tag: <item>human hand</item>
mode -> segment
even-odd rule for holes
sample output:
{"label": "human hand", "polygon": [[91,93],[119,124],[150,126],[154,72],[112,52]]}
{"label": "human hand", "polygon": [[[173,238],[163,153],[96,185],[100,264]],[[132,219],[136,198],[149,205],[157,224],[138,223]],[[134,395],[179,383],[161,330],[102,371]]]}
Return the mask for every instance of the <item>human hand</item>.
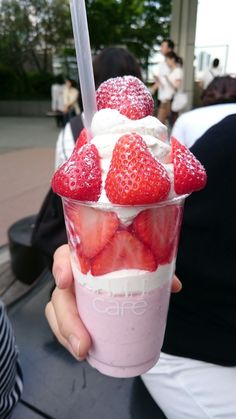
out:
{"label": "human hand", "polygon": [[[50,327],[60,343],[78,360],[84,360],[91,345],[91,339],[78,314],[74,290],[73,276],[70,261],[68,245],[64,245],[57,249],[54,255],[53,272],[55,280],[57,286],[53,292],[51,300],[47,305],[45,309],[45,313]],[[172,292],[175,293],[180,292],[182,285],[178,278],[174,275],[172,285]]]}
{"label": "human hand", "polygon": [[57,249],[54,255],[53,274],[57,286],[53,292],[50,302],[46,306],[45,311],[46,317],[53,332],[60,343],[78,360],[84,360],[91,345],[91,339],[78,314],[74,289],[73,275],[72,273],[69,254],[69,245],[64,245]]}

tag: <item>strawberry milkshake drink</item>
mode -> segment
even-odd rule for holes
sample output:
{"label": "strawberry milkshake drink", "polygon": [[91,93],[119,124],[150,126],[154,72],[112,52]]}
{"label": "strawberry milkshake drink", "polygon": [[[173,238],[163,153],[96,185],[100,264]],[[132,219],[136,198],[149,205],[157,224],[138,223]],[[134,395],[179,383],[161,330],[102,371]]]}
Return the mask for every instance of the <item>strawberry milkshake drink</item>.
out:
{"label": "strawberry milkshake drink", "polygon": [[78,139],[71,157],[57,170],[52,180],[52,189],[62,197],[73,271],[78,311],[92,338],[92,345],[87,358],[89,363],[103,373],[117,377],[129,377],[139,375],[150,369],[158,360],[163,341],[172,280],[175,269],[178,239],[181,224],[183,204],[187,195],[204,187],[206,183],[206,173],[201,164],[186,147],[173,137],[167,144],[167,128],[152,116],[153,102],[151,95],[141,81],[131,75],[108,80],[101,84],[97,91],[97,104],[98,110],[94,116],[90,131],[84,129]]}

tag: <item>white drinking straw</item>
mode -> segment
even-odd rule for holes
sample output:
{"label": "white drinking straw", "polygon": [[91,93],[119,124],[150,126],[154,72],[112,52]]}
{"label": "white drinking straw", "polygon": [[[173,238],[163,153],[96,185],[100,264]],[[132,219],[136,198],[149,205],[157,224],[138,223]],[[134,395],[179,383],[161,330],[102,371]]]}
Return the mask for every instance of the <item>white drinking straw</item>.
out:
{"label": "white drinking straw", "polygon": [[72,22],[73,32],[74,36],[76,53],[78,69],[80,84],[84,113],[85,120],[85,124],[86,128],[90,128],[93,116],[97,109],[96,106],[96,100],[94,79],[93,72],[91,53],[89,36],[86,12],[85,4],[84,0],[70,0],[70,6]]}

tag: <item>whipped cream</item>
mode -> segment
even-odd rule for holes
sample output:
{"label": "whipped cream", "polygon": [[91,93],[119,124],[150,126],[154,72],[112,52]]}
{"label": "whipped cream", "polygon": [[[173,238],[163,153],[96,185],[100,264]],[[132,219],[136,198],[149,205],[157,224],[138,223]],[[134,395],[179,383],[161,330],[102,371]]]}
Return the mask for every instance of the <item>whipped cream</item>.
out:
{"label": "whipped cream", "polygon": [[113,109],[106,108],[96,112],[93,118],[91,126],[91,130],[94,136],[106,134],[115,133],[123,134],[129,132],[136,132],[142,135],[149,135],[161,140],[165,142],[167,139],[167,129],[165,125],[161,123],[158,119],[152,116],[148,116],[144,118],[136,120],[132,120],[121,114],[117,110]]}
{"label": "whipped cream", "polygon": [[91,273],[83,274],[78,268],[79,260],[75,260],[76,256],[72,254],[71,257],[71,261],[74,278],[77,281],[82,285],[95,292],[106,292],[112,295],[130,295],[136,293],[146,293],[158,288],[171,280],[175,270],[175,259],[173,259],[171,263],[163,265],[159,265],[156,271],[152,272],[135,269],[124,269],[99,276],[94,277]]}
{"label": "whipped cream", "polygon": [[[121,114],[116,109],[103,109],[95,113],[92,121],[91,128],[93,137],[91,143],[95,145],[101,158],[102,182],[102,188],[101,195],[98,202],[101,203],[108,204],[109,202],[105,190],[105,181],[111,162],[113,150],[120,137],[126,134],[134,133],[134,132],[142,136],[147,145],[149,150],[154,157],[165,166],[169,175],[171,182],[173,183],[173,164],[165,164],[168,159],[170,151],[170,146],[165,142],[167,139],[167,129],[165,125],[160,122],[157,118],[150,116],[137,120],[132,120]],[[117,214],[124,224],[126,225],[133,220],[131,220],[140,210],[133,208],[133,210],[126,216],[127,209],[121,211],[116,209]],[[174,197],[172,186],[171,192],[167,199]]]}

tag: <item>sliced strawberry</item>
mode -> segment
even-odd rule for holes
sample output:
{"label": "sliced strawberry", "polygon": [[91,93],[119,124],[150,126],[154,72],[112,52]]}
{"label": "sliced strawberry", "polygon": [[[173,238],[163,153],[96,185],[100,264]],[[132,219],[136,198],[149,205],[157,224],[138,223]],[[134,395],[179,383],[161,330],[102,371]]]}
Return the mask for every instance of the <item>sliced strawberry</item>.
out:
{"label": "sliced strawberry", "polygon": [[97,209],[86,207],[81,205],[78,211],[77,216],[73,221],[77,223],[74,226],[75,230],[79,236],[81,245],[82,252],[86,257],[91,258],[98,254],[110,240],[113,236],[118,228],[119,222],[117,215],[113,212],[106,211],[102,211]]}
{"label": "sliced strawberry", "polygon": [[122,136],[117,142],[114,149],[110,166],[105,183],[105,188],[108,199],[113,203],[127,205],[145,204],[150,203],[155,203],[165,199],[170,191],[170,182],[169,177],[163,165],[156,160],[149,151],[147,146],[140,135],[134,133]]}
{"label": "sliced strawberry", "polygon": [[78,244],[76,247],[76,255],[79,261],[80,267],[82,273],[85,274],[90,270],[90,262],[88,258],[83,254],[81,247],[82,246]]}
{"label": "sliced strawberry", "polygon": [[76,145],[75,146],[77,151],[84,145],[88,143],[92,137],[92,136],[89,130],[85,128],[83,128],[79,136],[76,141]]}
{"label": "sliced strawberry", "polygon": [[174,165],[174,189],[177,194],[186,194],[203,189],[206,185],[207,179],[206,171],[202,165],[190,151],[189,149],[182,144],[175,138],[171,136],[172,157],[172,161]]}
{"label": "sliced strawberry", "polygon": [[84,201],[98,201],[101,191],[102,175],[101,177],[100,159],[97,148],[92,144],[86,144],[78,151],[74,150],[71,156],[55,173],[52,180],[52,188],[54,192],[62,196]]}
{"label": "sliced strawberry", "polygon": [[127,231],[123,230],[124,231],[117,231],[114,236],[104,249],[91,261],[91,271],[92,275],[96,276],[123,269],[138,269],[148,271],[155,271],[157,268],[157,264],[151,251],[133,235]]}
{"label": "sliced strawberry", "polygon": [[78,211],[78,204],[69,202],[65,200],[64,200],[63,204],[64,208],[64,212],[67,224],[67,225],[74,226],[72,227],[74,228],[70,227],[71,232],[73,229],[74,233],[75,235],[76,233],[79,237],[78,222],[78,216],[79,218]]}
{"label": "sliced strawberry", "polygon": [[96,95],[97,106],[98,110],[106,108],[116,109],[122,114],[133,120],[140,119],[152,114],[154,106],[152,95],[142,81],[133,76],[123,76],[109,79],[101,84],[98,89]]}
{"label": "sliced strawberry", "polygon": [[171,262],[171,261],[175,255],[175,249],[177,245],[182,211],[181,207],[179,207],[172,205],[151,209],[140,212],[135,219],[133,223],[133,227],[136,234],[141,241],[150,248],[159,264],[163,264]]}

